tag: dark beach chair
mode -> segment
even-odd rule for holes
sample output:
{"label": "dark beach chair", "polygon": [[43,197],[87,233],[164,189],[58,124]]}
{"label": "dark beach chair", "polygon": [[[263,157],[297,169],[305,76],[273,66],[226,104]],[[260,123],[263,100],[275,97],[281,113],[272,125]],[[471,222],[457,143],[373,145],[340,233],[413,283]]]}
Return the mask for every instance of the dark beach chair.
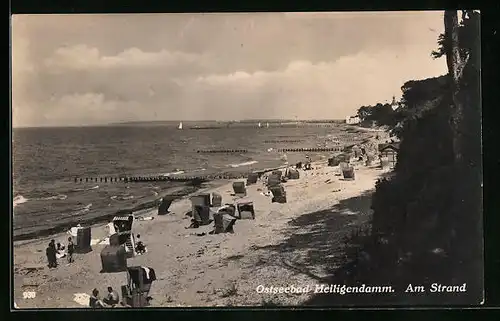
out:
{"label": "dark beach chair", "polygon": [[247,185],[256,184],[258,180],[258,174],[254,173],[250,173],[247,178]]}
{"label": "dark beach chair", "polygon": [[121,272],[127,270],[127,259],[125,250],[123,246],[119,245],[107,245],[101,252],[100,257],[101,255],[101,260],[102,268],[101,273],[108,273]]}
{"label": "dark beach chair", "polygon": [[272,171],[272,173],[273,175],[277,175],[281,178],[283,176],[283,172],[280,170],[276,170]]}
{"label": "dark beach chair", "polygon": [[83,227],[79,229],[78,228],[77,233],[75,251],[75,253],[87,253],[92,251],[91,242],[91,227]]}
{"label": "dark beach chair", "polygon": [[238,196],[243,197],[241,196],[246,196],[246,190],[245,183],[243,182],[233,182],[233,190],[235,195]]}
{"label": "dark beach chair", "polygon": [[214,229],[212,234],[228,233],[232,233],[234,232],[233,227],[236,221],[236,218],[226,213],[222,212],[218,212],[214,214]]}
{"label": "dark beach chair", "polygon": [[171,205],[173,201],[173,198],[169,197],[164,197],[161,202],[158,208],[158,215],[165,215],[169,213],[169,208]]}
{"label": "dark beach chair", "polygon": [[242,203],[237,203],[238,217],[240,219],[255,219],[255,212],[253,202],[246,202]]}
{"label": "dark beach chair", "polygon": [[280,185],[281,181],[281,177],[279,175],[275,174],[272,174],[268,177],[267,182],[267,186],[270,187],[278,185]]}
{"label": "dark beach chair", "polygon": [[290,179],[299,179],[300,175],[298,170],[294,169],[290,169],[289,168],[287,177]]}
{"label": "dark beach chair", "polygon": [[128,306],[135,308],[145,307],[148,306],[151,299],[149,296],[150,289],[153,283],[156,279],[156,274],[154,268],[148,268],[149,275],[146,271],[144,267],[137,266],[127,268],[127,285],[121,286],[122,292],[122,301],[123,305]]}
{"label": "dark beach chair", "polygon": [[269,188],[273,196],[271,202],[274,203],[274,202],[279,203],[287,203],[286,192],[283,186],[281,185],[277,185]]}
{"label": "dark beach chair", "polygon": [[344,179],[345,180],[354,180],[355,178],[354,168],[352,166],[348,166],[344,168],[343,167],[342,171]]}
{"label": "dark beach chair", "polygon": [[210,206],[207,206],[193,205],[193,210],[192,208],[193,214],[193,220],[197,222],[199,226],[203,226],[207,225],[211,223],[213,219],[212,214],[210,208]]}
{"label": "dark beach chair", "polygon": [[211,207],[218,207],[222,206],[222,195],[217,193],[212,193]]}

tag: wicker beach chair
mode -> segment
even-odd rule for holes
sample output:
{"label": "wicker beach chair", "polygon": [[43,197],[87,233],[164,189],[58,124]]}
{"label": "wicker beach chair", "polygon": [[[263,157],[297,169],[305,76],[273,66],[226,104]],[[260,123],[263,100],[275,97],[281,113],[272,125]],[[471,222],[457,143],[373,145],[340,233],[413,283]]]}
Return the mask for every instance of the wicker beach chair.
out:
{"label": "wicker beach chair", "polygon": [[246,183],[247,185],[256,184],[258,180],[258,174],[256,173],[250,173],[247,178],[247,183]]}
{"label": "wicker beach chair", "polygon": [[242,203],[238,203],[237,205],[238,215],[239,219],[255,219],[255,212],[253,202],[246,202]]}
{"label": "wicker beach chair", "polygon": [[164,197],[161,202],[158,208],[158,215],[165,215],[169,213],[169,208],[171,205],[173,201],[173,198],[171,197]]}
{"label": "wicker beach chair", "polygon": [[350,166],[348,166],[344,168],[343,167],[342,171],[344,179],[345,180],[354,180],[355,178],[354,167]]}
{"label": "wicker beach chair", "polygon": [[288,172],[288,179],[299,179],[300,175],[298,170],[294,169],[289,169]]}
{"label": "wicker beach chair", "polygon": [[272,174],[268,177],[267,182],[267,186],[270,187],[274,186],[282,184],[281,183],[281,177],[276,174]]}
{"label": "wicker beach chair", "polygon": [[91,242],[91,227],[83,227],[77,230],[75,253],[87,253],[92,251]]}
{"label": "wicker beach chair", "polygon": [[204,226],[210,224],[213,220],[213,215],[211,211],[210,206],[193,205],[192,212],[193,210],[193,220],[197,222],[199,227],[200,226]]}
{"label": "wicker beach chair", "polygon": [[242,197],[247,195],[246,190],[245,183],[243,182],[233,182],[233,190],[235,195]]}
{"label": "wicker beach chair", "polygon": [[222,206],[222,195],[217,193],[212,193],[211,207],[218,207]]}
{"label": "wicker beach chair", "polygon": [[215,234],[226,233],[232,233],[234,232],[233,227],[237,219],[234,217],[226,213],[222,212],[218,212],[214,214],[214,229],[213,233]]}
{"label": "wicker beach chair", "polygon": [[109,244],[111,245],[106,245],[104,249],[100,253],[102,268],[101,273],[108,273],[121,272],[127,270],[127,259],[124,247],[119,245],[113,245]]}
{"label": "wicker beach chair", "polygon": [[276,185],[269,188],[273,196],[271,202],[274,203],[287,203],[286,192],[283,186],[281,185]]}

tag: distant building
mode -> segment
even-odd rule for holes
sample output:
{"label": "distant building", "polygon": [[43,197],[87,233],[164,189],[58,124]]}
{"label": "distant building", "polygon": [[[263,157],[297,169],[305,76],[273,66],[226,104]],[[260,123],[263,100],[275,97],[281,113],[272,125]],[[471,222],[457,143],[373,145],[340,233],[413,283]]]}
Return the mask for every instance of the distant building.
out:
{"label": "distant building", "polygon": [[360,118],[357,116],[350,116],[346,117],[346,123],[349,124],[359,124],[360,122]]}

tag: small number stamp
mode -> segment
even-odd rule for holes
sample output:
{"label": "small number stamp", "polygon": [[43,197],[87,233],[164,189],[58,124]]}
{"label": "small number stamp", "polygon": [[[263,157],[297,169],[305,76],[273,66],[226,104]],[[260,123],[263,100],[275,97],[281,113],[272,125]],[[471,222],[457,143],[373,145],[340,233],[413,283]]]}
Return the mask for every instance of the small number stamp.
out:
{"label": "small number stamp", "polygon": [[32,299],[36,297],[36,292],[34,291],[25,291],[27,292],[23,292],[23,298],[26,299]]}

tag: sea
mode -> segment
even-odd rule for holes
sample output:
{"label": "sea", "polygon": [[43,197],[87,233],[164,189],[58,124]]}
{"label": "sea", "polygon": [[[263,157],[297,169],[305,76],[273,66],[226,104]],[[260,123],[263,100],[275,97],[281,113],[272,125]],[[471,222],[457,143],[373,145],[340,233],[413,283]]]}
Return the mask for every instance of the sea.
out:
{"label": "sea", "polygon": [[[193,187],[181,182],[168,181],[135,183],[91,181],[75,182],[76,177],[97,177],[182,175],[205,175],[230,171],[243,173],[295,163],[304,159],[306,154],[313,159],[325,158],[332,152],[303,153],[282,153],[277,150],[285,148],[328,148],[336,145],[338,137],[352,136],[363,139],[356,131],[344,124],[313,124],[289,126],[277,124],[259,127],[255,124],[228,127],[200,128],[194,123],[185,123],[182,130],[177,128],[178,122],[157,124],[124,124],[90,127],[14,128],[12,133],[13,240],[28,239],[63,231],[78,223],[94,223],[107,220],[124,209],[146,207],[163,196],[173,194],[182,196],[194,192]],[[200,153],[199,150],[246,150],[246,153]]]}

